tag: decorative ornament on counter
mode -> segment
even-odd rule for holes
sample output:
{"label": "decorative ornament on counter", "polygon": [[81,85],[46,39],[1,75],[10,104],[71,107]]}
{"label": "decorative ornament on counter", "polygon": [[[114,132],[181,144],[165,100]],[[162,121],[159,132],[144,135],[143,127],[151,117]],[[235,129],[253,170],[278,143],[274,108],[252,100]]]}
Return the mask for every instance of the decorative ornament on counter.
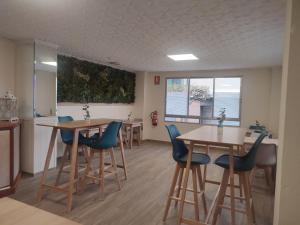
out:
{"label": "decorative ornament on counter", "polygon": [[129,121],[133,121],[132,115],[134,114],[131,112],[128,114],[128,116],[127,120]]}
{"label": "decorative ornament on counter", "polygon": [[86,104],[82,107],[82,109],[84,112],[84,120],[89,120],[91,118],[89,110],[89,106],[90,105]]}
{"label": "decorative ornament on counter", "polygon": [[218,133],[219,135],[223,134],[223,128],[224,124],[223,124],[226,118],[226,108],[221,108],[220,112],[219,110],[219,115],[217,119],[218,119]]}
{"label": "decorative ornament on counter", "polygon": [[0,119],[1,121],[18,122],[19,120],[19,118],[17,116],[17,98],[12,94],[7,91],[5,95],[1,98],[0,99]]}

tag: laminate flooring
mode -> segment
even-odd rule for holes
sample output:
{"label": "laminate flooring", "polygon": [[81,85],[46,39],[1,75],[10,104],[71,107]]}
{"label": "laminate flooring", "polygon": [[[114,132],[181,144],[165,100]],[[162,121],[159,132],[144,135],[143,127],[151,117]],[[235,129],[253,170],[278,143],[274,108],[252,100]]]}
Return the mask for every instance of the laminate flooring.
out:
{"label": "laminate flooring", "polygon": [[[172,158],[172,148],[170,144],[166,143],[151,141],[145,141],[139,146],[134,146],[132,150],[125,149],[126,158],[128,167],[128,180],[124,180],[124,174],[120,168],[119,173],[121,178],[122,190],[119,192],[114,177],[108,177],[105,181],[104,199],[101,195],[97,184],[88,184],[85,189],[74,195],[73,202],[73,209],[69,214],[66,210],[66,195],[61,193],[48,192],[42,201],[38,203],[36,199],[41,174],[33,176],[25,175],[22,178],[15,194],[10,197],[23,202],[78,222],[84,225],[160,225],[164,224],[169,225],[176,224],[177,220],[177,210],[172,203],[166,223],[161,222],[169,189],[175,168],[176,164]],[[253,196],[254,200],[257,224],[260,225],[272,225],[273,213],[274,197],[266,183],[263,173],[258,171],[253,182]],[[208,168],[208,178],[220,181],[222,173],[221,169],[212,164]],[[206,193],[208,208],[217,190],[217,186],[212,184],[206,184]],[[230,215],[228,210],[224,209],[218,221],[218,225],[230,224]],[[184,213],[185,217],[194,218],[194,211],[193,206],[185,204]],[[58,169],[53,169],[49,171],[49,183],[54,182]],[[237,224],[246,225],[246,219],[244,215],[237,213]],[[212,159],[224,152],[219,150],[214,150],[209,153]],[[200,200],[200,215],[202,220],[204,219],[203,208]],[[115,155],[120,163],[120,151],[116,148]],[[68,175],[66,172],[62,179],[67,179]],[[192,200],[192,195],[187,196]],[[237,205],[240,205],[239,200],[237,200]]]}

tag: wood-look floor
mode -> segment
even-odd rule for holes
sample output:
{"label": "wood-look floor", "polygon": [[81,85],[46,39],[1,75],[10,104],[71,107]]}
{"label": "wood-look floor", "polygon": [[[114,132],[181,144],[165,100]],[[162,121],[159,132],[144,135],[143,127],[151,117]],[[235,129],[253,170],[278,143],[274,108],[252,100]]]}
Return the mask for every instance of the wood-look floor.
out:
{"label": "wood-look floor", "polygon": [[[175,167],[171,154],[171,144],[148,141],[142,143],[140,147],[135,146],[132,150],[126,150],[126,157],[128,165],[129,176],[127,181],[124,180],[123,171],[118,171],[122,177],[122,190],[117,192],[117,186],[113,177],[105,179],[105,199],[100,198],[99,186],[94,184],[89,184],[82,193],[74,195],[73,210],[67,214],[65,205],[66,199],[65,195],[60,193],[48,193],[40,203],[37,203],[36,198],[39,182],[39,174],[33,177],[27,176],[23,176],[16,193],[11,197],[13,198],[53,213],[73,220],[85,225],[159,225],[163,224],[162,219],[164,209],[167,195]],[[258,173],[254,179],[253,192],[257,224],[262,225],[271,225],[273,217],[273,196],[266,185],[263,174]],[[213,165],[209,165],[208,174],[209,178],[220,180],[222,170]],[[206,194],[209,205],[218,186],[210,184],[206,184]],[[166,225],[176,224],[176,210],[172,203]],[[230,224],[229,211],[223,210],[218,223],[220,225]],[[193,217],[193,207],[186,204],[184,214],[187,217]],[[54,182],[57,171],[58,170],[54,169],[49,172],[50,181]],[[245,224],[245,216],[238,214],[237,220],[238,224]],[[211,153],[211,157],[215,158],[217,154],[221,154],[222,152],[215,151]],[[202,206],[200,203],[201,218],[203,219],[203,213]],[[116,155],[119,156],[119,151],[116,151]]]}

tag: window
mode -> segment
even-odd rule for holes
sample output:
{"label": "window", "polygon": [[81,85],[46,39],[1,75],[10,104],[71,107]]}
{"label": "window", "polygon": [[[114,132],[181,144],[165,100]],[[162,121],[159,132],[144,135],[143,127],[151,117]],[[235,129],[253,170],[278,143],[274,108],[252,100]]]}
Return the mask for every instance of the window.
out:
{"label": "window", "polygon": [[166,102],[165,121],[176,122],[182,122],[206,124],[217,125],[217,118],[221,109],[226,107],[226,120],[224,121],[224,125],[233,126],[240,126],[241,79],[240,77],[228,77],[226,78],[170,78],[166,79]]}

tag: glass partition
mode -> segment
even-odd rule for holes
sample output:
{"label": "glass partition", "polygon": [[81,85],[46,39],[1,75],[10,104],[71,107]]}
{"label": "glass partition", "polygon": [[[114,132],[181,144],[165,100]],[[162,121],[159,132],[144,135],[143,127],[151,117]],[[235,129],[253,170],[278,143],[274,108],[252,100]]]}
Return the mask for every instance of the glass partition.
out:
{"label": "glass partition", "polygon": [[57,108],[57,48],[50,44],[38,41],[35,41],[34,50],[34,56],[35,60],[34,63],[35,67],[34,74],[34,117],[55,116]]}

